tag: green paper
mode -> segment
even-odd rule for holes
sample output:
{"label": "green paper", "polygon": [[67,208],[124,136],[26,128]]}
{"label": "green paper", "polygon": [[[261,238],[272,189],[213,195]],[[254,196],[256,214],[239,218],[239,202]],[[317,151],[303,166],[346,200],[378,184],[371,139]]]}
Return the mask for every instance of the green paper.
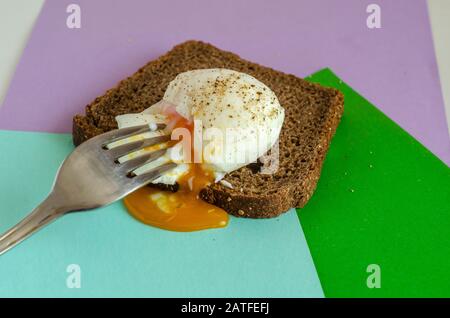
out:
{"label": "green paper", "polygon": [[[297,210],[326,297],[450,297],[450,169],[412,137],[342,81],[327,68],[306,79],[340,90],[345,96],[345,108],[343,116],[327,155],[315,194],[304,208]],[[366,281],[369,275],[366,271],[369,264],[380,265],[381,288],[368,288]]]}

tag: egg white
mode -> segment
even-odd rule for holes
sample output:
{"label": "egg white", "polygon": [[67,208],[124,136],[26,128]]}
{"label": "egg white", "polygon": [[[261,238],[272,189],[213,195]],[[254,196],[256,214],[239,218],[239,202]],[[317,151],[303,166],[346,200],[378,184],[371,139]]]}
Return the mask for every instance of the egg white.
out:
{"label": "egg white", "polygon": [[[284,110],[281,106],[274,92],[264,84],[251,76],[247,74],[225,69],[203,69],[185,72],[178,75],[168,86],[162,101],[148,108],[141,113],[120,115],[116,117],[119,128],[131,127],[146,124],[155,129],[157,123],[167,123],[167,117],[160,112],[169,105],[173,105],[178,113],[189,120],[193,120],[197,128],[197,123],[201,122],[203,144],[202,149],[204,167],[213,172],[217,183],[224,175],[241,167],[255,161],[272,147],[278,138],[284,119]],[[188,172],[190,165],[182,163],[168,172],[152,182],[171,185]],[[213,128],[226,135],[228,129],[239,131],[244,129],[245,133],[240,133],[224,147],[223,140],[211,138],[208,133]],[[164,156],[135,170],[135,174],[142,174],[160,165],[173,160],[173,154],[169,150]],[[114,147],[127,142],[153,137],[167,133],[159,131],[152,131],[109,146]],[[265,135],[264,143],[259,144],[256,140],[258,133]],[[236,155],[243,152],[247,153],[243,161],[236,160]],[[125,161],[142,154],[136,153],[120,159]]]}

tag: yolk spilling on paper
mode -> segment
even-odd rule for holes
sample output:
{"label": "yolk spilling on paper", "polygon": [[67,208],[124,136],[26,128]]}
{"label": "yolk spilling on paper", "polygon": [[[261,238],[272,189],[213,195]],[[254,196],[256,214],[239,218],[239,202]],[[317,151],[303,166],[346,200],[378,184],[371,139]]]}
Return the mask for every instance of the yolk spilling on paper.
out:
{"label": "yolk spilling on paper", "polygon": [[[199,194],[201,189],[214,182],[214,176],[211,172],[205,171],[199,163],[189,163],[189,170],[177,181],[179,185],[178,191],[174,193],[158,189],[148,186],[140,189],[130,194],[124,199],[124,203],[130,214],[141,222],[167,230],[178,231],[182,232],[224,227],[228,224],[228,214],[222,209],[206,202],[199,198]],[[169,113],[170,124],[173,128],[187,128],[193,137],[193,124],[176,113]],[[193,148],[190,153],[193,155]]]}

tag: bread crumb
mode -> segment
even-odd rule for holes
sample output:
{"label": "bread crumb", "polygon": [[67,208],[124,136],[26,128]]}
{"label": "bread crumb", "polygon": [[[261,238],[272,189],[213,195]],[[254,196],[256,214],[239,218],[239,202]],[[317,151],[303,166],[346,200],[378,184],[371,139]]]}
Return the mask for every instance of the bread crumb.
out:
{"label": "bread crumb", "polygon": [[233,198],[229,197],[227,199],[228,202],[232,201],[232,199]]}
{"label": "bread crumb", "polygon": [[231,183],[225,180],[220,180],[222,181],[219,181],[222,185],[228,188],[233,189],[233,187]]}
{"label": "bread crumb", "polygon": [[243,216],[245,213],[243,210],[239,209],[238,212],[239,215]]}

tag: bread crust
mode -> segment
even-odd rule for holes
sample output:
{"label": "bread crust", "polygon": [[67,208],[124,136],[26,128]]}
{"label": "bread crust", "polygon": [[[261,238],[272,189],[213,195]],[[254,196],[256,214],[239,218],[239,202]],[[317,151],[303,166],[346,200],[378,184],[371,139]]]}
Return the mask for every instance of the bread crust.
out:
{"label": "bread crust", "polygon": [[[274,91],[285,110],[286,116],[280,136],[280,169],[272,175],[262,175],[249,166],[244,167],[225,176],[225,180],[234,187],[230,188],[219,183],[209,186],[201,191],[200,195],[203,200],[222,208],[230,214],[238,217],[259,218],[268,218],[277,216],[293,207],[303,207],[311,197],[316,187],[327,150],[342,116],[344,107],[344,99],[342,93],[334,89],[307,82],[293,75],[283,73],[242,59],[234,53],[223,51],[209,44],[198,41],[188,41],[178,45],[166,54],[149,63],[86,106],[86,114],[73,116],[73,141],[76,146],[97,135],[116,128],[115,116],[126,113],[139,112],[161,99],[168,84],[177,74],[191,69],[208,68],[227,68],[250,74],[267,85]],[[157,187],[175,190],[161,185]]]}

